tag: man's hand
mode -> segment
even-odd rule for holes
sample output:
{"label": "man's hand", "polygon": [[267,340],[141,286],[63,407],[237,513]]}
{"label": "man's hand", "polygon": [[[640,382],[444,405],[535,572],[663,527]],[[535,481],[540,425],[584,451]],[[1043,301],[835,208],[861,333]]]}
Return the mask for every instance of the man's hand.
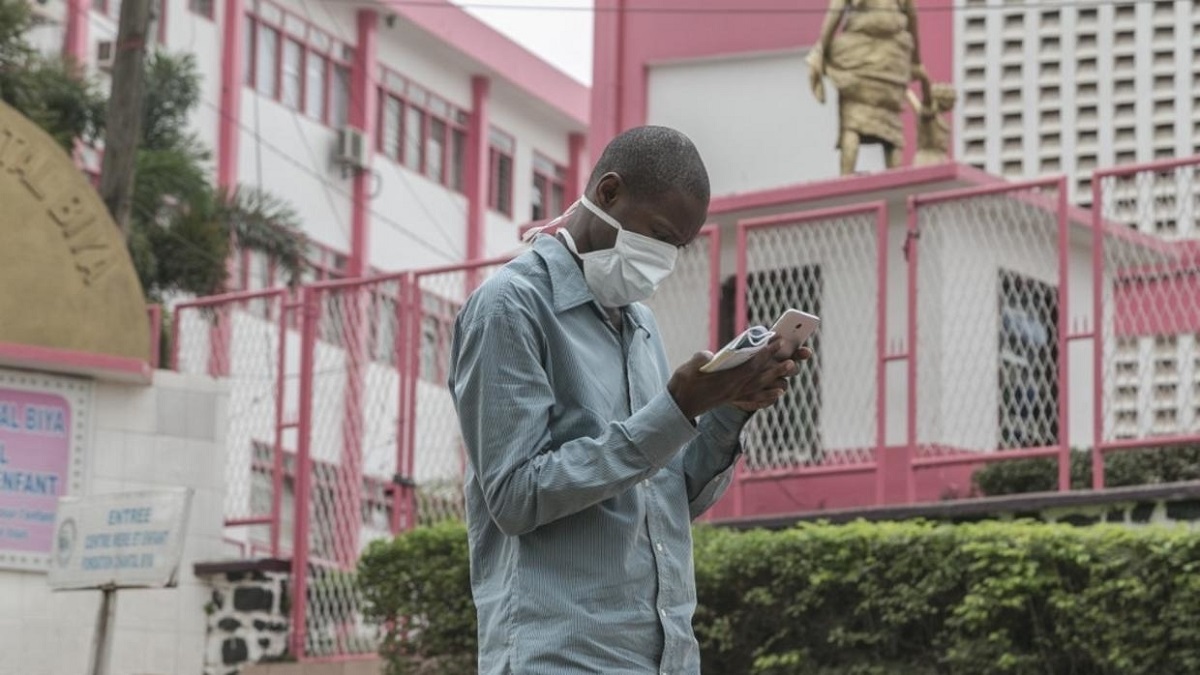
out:
{"label": "man's hand", "polygon": [[786,379],[795,374],[797,367],[795,360],[778,355],[783,344],[777,337],[746,363],[734,368],[705,374],[699,370],[713,357],[709,352],[699,352],[672,375],[667,387],[683,414],[693,419],[714,408],[737,401],[760,407],[766,407],[778,399],[786,388]]}
{"label": "man's hand", "polygon": [[746,412],[753,412],[774,405],[784,394],[788,387],[788,380],[798,374],[803,361],[810,359],[814,354],[809,347],[801,347],[793,352],[790,356],[786,355],[786,345],[777,354],[775,358],[782,366],[792,366],[785,375],[774,380],[767,379],[768,375],[752,383],[751,393],[744,397],[740,397],[732,401],[733,405]]}

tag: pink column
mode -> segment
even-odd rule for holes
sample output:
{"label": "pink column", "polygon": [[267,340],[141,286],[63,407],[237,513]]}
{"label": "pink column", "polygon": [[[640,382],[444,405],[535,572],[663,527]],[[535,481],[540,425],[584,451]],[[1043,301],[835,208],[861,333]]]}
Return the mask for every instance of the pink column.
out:
{"label": "pink column", "polygon": [[587,136],[582,133],[575,132],[570,134],[568,139],[569,149],[569,159],[566,189],[568,202],[583,194],[589,177],[585,154],[587,150]]}
{"label": "pink column", "polygon": [[[353,566],[357,560],[361,513],[363,474],[362,447],[364,443],[365,396],[364,381],[369,362],[367,343],[369,319],[367,315],[372,285],[356,285],[334,292],[342,294],[344,347],[347,351],[347,379],[344,399],[339,489],[335,529],[338,542],[338,560],[346,568]],[[357,41],[352,73],[350,124],[367,135],[367,148],[375,147],[371,139],[374,130],[375,94],[376,86],[374,74],[377,54],[378,15],[374,10],[359,10],[357,16]],[[368,271],[367,246],[369,235],[371,176],[369,172],[357,171],[353,179],[352,226],[348,276],[361,277]]]}
{"label": "pink column", "polygon": [[472,78],[472,111],[468,128],[465,187],[468,202],[466,260],[471,261],[483,258],[486,250],[486,237],[485,233],[488,193],[490,178],[488,161],[489,153],[490,106],[490,80],[485,76],[477,75]]}
{"label": "pink column", "polygon": [[590,135],[590,158],[598,159],[605,146],[624,128],[622,119],[623,97],[623,87],[631,84],[623,81],[624,45],[625,0],[595,0],[594,23],[594,53]]}
{"label": "pink column", "polygon": [[[378,15],[374,10],[359,10],[357,17],[357,45],[353,66],[349,120],[350,125],[362,131],[369,137],[374,136],[377,92],[375,70],[377,51]],[[368,171],[355,172],[353,183],[352,228],[347,274],[351,277],[363,276],[370,267],[368,255],[372,177]],[[371,152],[376,147],[372,141],[365,144]]]}
{"label": "pink column", "polygon": [[[224,40],[221,65],[221,91],[219,101],[217,159],[217,183],[219,187],[231,191],[237,188],[238,181],[238,160],[240,133],[240,115],[243,63],[247,55],[243,53],[245,20],[245,11],[243,0],[226,0],[224,5],[223,32]],[[209,374],[216,377],[225,376],[230,372],[230,342],[232,338],[231,316],[228,311],[221,311],[210,331],[210,361]],[[235,240],[227,266],[231,275],[235,268],[232,256],[238,254]]]}
{"label": "pink column", "polygon": [[68,0],[67,7],[63,53],[68,60],[72,60],[81,65],[89,62],[89,46],[90,2],[86,0]]}
{"label": "pink column", "polygon": [[248,56],[242,52],[244,46],[245,12],[243,0],[226,0],[224,5],[223,28],[224,43],[222,53],[220,107],[218,121],[217,180],[219,186],[229,189],[235,188],[238,180],[238,157],[240,134],[240,109],[243,84],[242,77],[244,59]]}

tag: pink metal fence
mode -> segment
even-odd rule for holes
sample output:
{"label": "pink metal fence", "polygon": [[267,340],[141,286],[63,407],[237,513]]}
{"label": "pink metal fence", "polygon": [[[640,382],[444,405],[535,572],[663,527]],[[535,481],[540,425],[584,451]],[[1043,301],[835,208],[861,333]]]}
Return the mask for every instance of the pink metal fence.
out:
{"label": "pink metal fence", "polygon": [[796,308],[822,315],[824,322],[840,325],[837,341],[825,342],[820,335],[814,337],[814,359],[805,366],[781,402],[753,416],[744,433],[745,462],[737,468],[732,492],[734,515],[745,514],[745,492],[756,481],[817,474],[854,474],[875,471],[876,456],[884,446],[886,302],[876,302],[874,308],[859,305],[862,298],[887,297],[887,208],[882,202],[850,207],[803,212],[742,221],[738,225],[736,285],[734,297],[734,332],[740,332],[750,325],[770,325],[785,309]]}
{"label": "pink metal fence", "polygon": [[1069,490],[1069,383],[1068,358],[1070,228],[1064,179],[1056,178],[1013,184],[1001,184],[913,197],[910,201],[908,240],[908,342],[911,347],[908,373],[907,424],[910,469],[905,501],[913,500],[916,469],[1034,457],[1055,457],[1059,459],[1058,487]]}
{"label": "pink metal fence", "polygon": [[1094,488],[1104,487],[1104,456],[1113,451],[1200,444],[1200,208],[1200,156],[1097,172],[1093,182],[1093,291],[1093,314],[1101,319],[1092,366],[1096,394],[1093,409],[1093,436],[1097,440],[1092,479]]}
{"label": "pink metal fence", "polygon": [[288,293],[285,288],[214,296],[177,304],[173,309],[171,366],[176,372],[224,377],[231,385],[226,445],[224,514],[228,540],[243,550],[280,555],[282,537],[285,533],[283,491],[286,432],[296,424],[285,420],[285,401],[287,397],[288,341],[296,338],[290,327],[292,305],[288,305]]}
{"label": "pink metal fence", "polygon": [[[1069,489],[1069,448],[1094,444],[1104,452],[1200,442],[1200,250],[1186,238],[1199,234],[1200,196],[1194,185],[1200,158],[1097,174],[1094,215],[1069,207],[1062,179],[991,185],[909,198],[906,223],[892,217],[900,205],[881,202],[743,220],[737,224],[733,286],[723,291],[721,234],[714,225],[682,253],[676,272],[651,301],[672,365],[750,325],[771,322],[786,306],[812,310],[826,322],[811,362],[781,405],[755,415],[744,436],[746,456],[719,514],[741,516],[784,510],[759,495],[763,490],[828,493],[838,506],[904,503],[947,496],[934,492],[949,473],[962,477],[989,462],[1038,457],[1058,459],[1058,489]],[[368,542],[422,524],[462,517],[465,455],[447,385],[453,321],[469,293],[506,261],[490,261],[306,286],[296,300],[285,290],[238,293],[181,304],[174,309],[172,362],[176,370],[225,378],[231,385],[226,519],[233,539],[249,552],[293,556],[293,654],[302,659],[351,657],[375,650],[378,629],[363,622],[352,570]],[[794,501],[792,508],[824,508],[824,500]],[[1096,461],[1094,484],[1103,485],[1104,464]]]}

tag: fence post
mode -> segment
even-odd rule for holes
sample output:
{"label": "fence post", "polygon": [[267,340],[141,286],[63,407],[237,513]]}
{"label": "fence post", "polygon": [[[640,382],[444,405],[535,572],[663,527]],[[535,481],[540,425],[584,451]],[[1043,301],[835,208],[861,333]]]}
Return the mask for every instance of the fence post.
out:
{"label": "fence post", "polygon": [[279,307],[279,336],[278,336],[275,404],[275,434],[272,458],[272,483],[270,521],[270,548],[272,556],[278,558],[281,550],[282,501],[284,470],[284,457],[283,436],[285,425],[284,417],[285,413],[288,322],[289,317],[296,309],[295,305],[288,302],[286,295],[279,295],[278,299]]}
{"label": "fence post", "polygon": [[887,370],[888,366],[887,349],[888,279],[888,262],[889,250],[888,241],[889,223],[886,203],[881,202],[876,209],[877,227],[876,231],[877,251],[877,296],[876,339],[877,343],[876,404],[876,436],[875,443],[876,479],[876,504],[883,504],[886,495],[883,469],[884,455],[888,453],[886,440],[887,430]]}
{"label": "fence post", "polygon": [[390,525],[393,535],[414,527],[415,522],[409,504],[409,494],[411,490],[411,478],[406,467],[406,458],[408,454],[408,432],[414,421],[409,405],[409,383],[408,352],[411,348],[409,336],[410,288],[413,282],[412,274],[408,273],[398,281],[395,322],[396,326],[395,362],[399,378],[399,395],[396,441],[396,470],[392,486],[392,516]]}
{"label": "fence post", "polygon": [[313,415],[313,390],[315,353],[318,340],[317,331],[321,317],[320,306],[321,289],[311,288],[302,289],[302,305],[298,437],[295,486],[295,506],[292,571],[292,585],[293,589],[291,627],[291,652],[298,661],[305,657],[310,531],[312,474],[311,444]]}
{"label": "fence post", "polygon": [[911,503],[915,498],[915,472],[913,461],[918,445],[918,373],[919,249],[919,230],[918,202],[915,196],[910,196],[908,200],[906,237],[904,246],[907,268],[907,354],[906,441],[901,448],[885,449],[878,467],[881,484],[880,503]]}
{"label": "fence post", "polygon": [[1070,245],[1070,225],[1068,213],[1068,191],[1065,177],[1060,177],[1057,184],[1058,256],[1058,326],[1057,333],[1058,365],[1058,440],[1060,445],[1058,463],[1058,490],[1064,492],[1071,490],[1071,452],[1069,422],[1069,398],[1070,386],[1069,375],[1070,291],[1069,257]]}
{"label": "fence post", "polygon": [[[367,285],[353,285],[338,290],[341,299],[346,361],[346,377],[342,421],[342,450],[338,473],[338,493],[334,506],[334,538],[338,562],[344,570],[352,568],[358,558],[358,545],[361,517],[363,470],[362,447],[364,440],[364,375],[369,362],[366,353],[365,306],[369,293]],[[331,293],[325,302],[332,304],[336,296]]]}
{"label": "fence post", "polygon": [[1097,172],[1092,181],[1092,251],[1093,313],[1092,322],[1094,331],[1093,346],[1093,418],[1092,489],[1103,490],[1105,483],[1104,429],[1104,388],[1107,384],[1104,380],[1104,305],[1103,298],[1105,265],[1104,256],[1105,233],[1104,220],[1103,188],[1104,174]]}

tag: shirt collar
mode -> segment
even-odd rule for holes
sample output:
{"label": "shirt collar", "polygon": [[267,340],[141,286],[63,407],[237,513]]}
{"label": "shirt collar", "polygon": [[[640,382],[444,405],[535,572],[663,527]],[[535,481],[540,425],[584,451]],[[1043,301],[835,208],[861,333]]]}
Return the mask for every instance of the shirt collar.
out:
{"label": "shirt collar", "polygon": [[[533,251],[545,261],[549,273],[554,311],[560,313],[590,302],[599,307],[588,287],[582,271],[575,257],[557,237],[547,234],[542,234],[535,237],[532,243]],[[636,328],[646,329],[645,322],[635,304],[625,308],[623,314]]]}
{"label": "shirt collar", "polygon": [[545,261],[549,274],[554,308],[556,312],[563,312],[591,301],[593,297],[585,281],[582,270],[571,252],[554,235],[538,235],[532,242],[533,251]]}

